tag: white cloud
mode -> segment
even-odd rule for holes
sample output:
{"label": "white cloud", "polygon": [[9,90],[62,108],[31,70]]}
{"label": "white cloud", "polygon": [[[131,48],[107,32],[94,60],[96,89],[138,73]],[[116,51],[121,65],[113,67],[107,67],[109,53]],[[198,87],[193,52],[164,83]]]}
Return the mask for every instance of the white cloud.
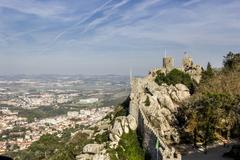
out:
{"label": "white cloud", "polygon": [[55,42],[65,34],[70,31],[74,29],[78,26],[83,23],[87,20],[89,19],[95,14],[102,11],[108,4],[112,2],[112,0],[108,0],[108,1],[104,3],[104,4],[99,7],[98,7],[94,10],[89,13],[89,14],[84,17],[79,21],[76,23],[65,29],[61,32],[57,34],[53,41],[54,42]]}
{"label": "white cloud", "polygon": [[85,26],[85,30],[84,28],[83,32],[86,32],[93,29],[100,24],[104,23],[105,22],[113,15],[117,12],[116,10],[121,7],[128,3],[131,0],[122,0],[121,2],[113,5],[109,7],[110,8],[102,13],[105,15],[101,16],[103,17],[97,18]]}
{"label": "white cloud", "polygon": [[[214,0],[212,1],[200,1],[194,0],[183,3],[179,2],[175,4],[174,1],[152,0],[144,0],[138,3],[131,4],[131,6],[126,6],[130,0],[115,1],[109,0],[103,4],[88,12],[78,21],[71,21],[68,28],[60,27],[53,31],[34,32],[35,30],[16,34],[15,36],[30,35],[37,39],[38,43],[32,44],[32,47],[26,45],[19,39],[16,43],[12,43],[11,52],[24,52],[30,54],[43,53],[46,55],[50,54],[63,55],[62,57],[78,55],[78,57],[84,57],[87,61],[88,54],[95,55],[107,55],[106,58],[111,57],[113,61],[122,54],[128,59],[128,55],[132,55],[132,62],[134,62],[134,57],[141,57],[137,60],[144,63],[135,64],[142,69],[146,58],[150,54],[162,57],[160,52],[164,52],[165,46],[174,56],[187,50],[195,52],[195,56],[199,56],[199,61],[203,62],[207,61],[199,55],[202,54],[214,54],[210,57],[216,61],[223,56],[218,54],[224,54],[226,50],[237,49],[240,43],[240,13],[236,11],[240,10],[240,1],[230,1],[232,2]],[[146,63],[146,66],[150,66],[152,61],[156,60],[150,57]],[[46,49],[46,45],[41,45],[47,43],[52,40],[54,40],[50,47]],[[98,60],[104,62],[104,58]],[[90,35],[88,31],[92,31]]]}
{"label": "white cloud", "polygon": [[3,7],[15,10],[19,12],[27,14],[31,14],[36,15],[42,17],[53,17],[65,12],[66,10],[66,8],[62,5],[60,5],[56,3],[51,4],[51,3],[46,4],[42,3],[39,2],[41,1],[27,0],[1,0],[0,3],[0,7]]}
{"label": "white cloud", "polygon": [[198,3],[199,3],[204,0],[188,0],[187,2],[183,3],[183,7],[184,5],[185,7],[188,6]]}

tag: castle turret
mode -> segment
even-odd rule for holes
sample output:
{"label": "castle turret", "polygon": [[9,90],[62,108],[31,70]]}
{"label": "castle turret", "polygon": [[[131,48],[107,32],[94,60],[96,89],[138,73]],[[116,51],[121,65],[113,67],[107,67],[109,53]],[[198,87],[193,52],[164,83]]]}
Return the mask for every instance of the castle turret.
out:
{"label": "castle turret", "polygon": [[174,65],[174,61],[172,57],[164,57],[163,60],[163,68],[165,68],[167,72],[171,71],[173,69]]}
{"label": "castle turret", "polygon": [[191,78],[195,80],[198,83],[200,83],[202,72],[203,70],[201,66],[199,65],[194,64],[191,56],[187,55],[186,51],[184,54],[184,57],[182,62],[183,64],[182,69],[191,76]]}
{"label": "castle turret", "polygon": [[182,61],[182,65],[184,69],[187,69],[193,65],[193,61],[191,56],[187,55],[186,51],[184,54],[184,57]]}

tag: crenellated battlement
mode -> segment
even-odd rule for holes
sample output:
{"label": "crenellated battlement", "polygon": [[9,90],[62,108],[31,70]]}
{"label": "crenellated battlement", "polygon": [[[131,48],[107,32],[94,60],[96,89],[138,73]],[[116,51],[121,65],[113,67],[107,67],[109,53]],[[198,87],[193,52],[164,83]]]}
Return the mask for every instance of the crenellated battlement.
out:
{"label": "crenellated battlement", "polygon": [[193,80],[194,79],[198,84],[200,82],[201,78],[201,76],[203,69],[200,65],[194,64],[193,61],[192,57],[188,55],[187,56],[186,52],[182,60],[182,65],[180,67],[176,68],[174,65],[174,58],[169,56],[163,58],[163,66],[159,68],[155,68],[149,71],[149,76],[150,76],[154,79],[157,75],[158,72],[160,72],[166,75],[168,73],[175,68],[176,69],[178,69],[189,74]]}
{"label": "crenellated battlement", "polygon": [[[170,72],[174,69],[174,61],[173,57],[163,57],[163,66],[159,68],[152,69],[149,73],[149,75],[143,78],[132,78],[131,83],[130,107],[129,110],[130,114],[134,117],[138,125],[138,132],[142,135],[143,139],[143,145],[146,150],[151,155],[153,160],[181,160],[181,156],[178,151],[175,150],[174,145],[179,143],[180,139],[178,131],[175,124],[177,124],[175,114],[177,111],[177,109],[182,102],[190,97],[190,93],[188,88],[182,84],[171,85],[163,84],[160,86],[155,82],[155,78],[159,72],[166,74]],[[182,66],[175,69],[178,69],[189,74],[190,76],[198,82],[200,81],[202,69],[201,66],[194,64],[191,57],[185,55],[182,61]],[[150,105],[146,106],[146,99],[149,99]],[[160,145],[156,149],[156,144]]]}

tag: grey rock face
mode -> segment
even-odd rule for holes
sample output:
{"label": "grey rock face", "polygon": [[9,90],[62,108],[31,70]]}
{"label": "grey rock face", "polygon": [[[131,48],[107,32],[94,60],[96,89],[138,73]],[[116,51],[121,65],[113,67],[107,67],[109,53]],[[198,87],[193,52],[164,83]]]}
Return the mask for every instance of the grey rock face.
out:
{"label": "grey rock face", "polygon": [[102,153],[100,152],[104,149],[104,145],[102,144],[86,144],[88,145],[84,146],[83,151],[83,153],[88,153],[95,154]]}
{"label": "grey rock face", "polygon": [[128,115],[127,117],[128,125],[131,130],[136,130],[137,128],[137,124],[135,119],[132,115]]}
{"label": "grey rock face", "polygon": [[99,154],[95,154],[92,159],[93,160],[110,160],[110,159],[109,155]]}
{"label": "grey rock face", "polygon": [[76,160],[110,160],[110,158],[108,154],[93,154],[95,155],[89,154],[81,154],[77,156],[76,155]]}
{"label": "grey rock face", "polygon": [[110,132],[110,137],[109,137],[114,144],[118,144],[115,142],[119,142],[120,138],[123,134],[124,133],[129,133],[130,130],[136,130],[137,126],[137,124],[135,118],[131,115],[126,116],[128,117],[124,116],[121,116],[116,118],[112,128]]}
{"label": "grey rock face", "polygon": [[173,101],[177,102],[181,102],[190,97],[190,93],[188,88],[185,85],[181,84],[176,84],[176,85],[169,88],[169,93]]}
{"label": "grey rock face", "polygon": [[[155,83],[154,78],[152,74],[151,74],[146,77],[141,79],[133,80],[132,83],[132,89],[130,99],[131,97],[130,106],[130,113],[134,118],[138,120],[137,122],[138,126],[141,121],[145,124],[140,126],[140,130],[143,132],[149,129],[148,132],[156,136],[159,141],[160,146],[164,146],[164,149],[159,147],[159,151],[163,160],[167,159],[176,160],[181,160],[181,155],[171,146],[174,144],[179,143],[180,140],[178,131],[176,127],[177,121],[175,115],[180,103],[184,101],[190,97],[189,89],[185,85],[181,84],[176,84],[175,86],[171,85],[170,86],[163,84],[160,86]],[[152,146],[148,146],[155,144],[151,140],[147,139],[145,144],[146,148],[155,148]],[[146,107],[145,103],[146,97],[149,97],[150,105]],[[147,138],[152,136],[147,136],[146,133],[141,133]]]}
{"label": "grey rock face", "polygon": [[201,79],[201,75],[203,70],[201,66],[193,63],[192,58],[190,56],[186,56],[185,58],[184,56],[183,63],[183,69],[186,73],[190,74],[191,77],[198,83],[199,83]]}
{"label": "grey rock face", "polygon": [[91,160],[92,156],[91,158],[91,155],[87,154],[81,154],[77,156],[76,155],[76,160]]}

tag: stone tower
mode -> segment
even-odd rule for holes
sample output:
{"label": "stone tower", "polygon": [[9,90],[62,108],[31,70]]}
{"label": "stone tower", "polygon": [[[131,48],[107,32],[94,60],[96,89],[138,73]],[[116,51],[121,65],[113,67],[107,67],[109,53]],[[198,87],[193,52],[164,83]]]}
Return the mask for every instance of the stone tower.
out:
{"label": "stone tower", "polygon": [[187,69],[193,65],[193,61],[191,56],[187,55],[186,51],[184,54],[184,59],[183,57],[182,64],[184,69]]}
{"label": "stone tower", "polygon": [[173,69],[174,65],[174,59],[171,57],[164,57],[163,60],[163,68],[165,68],[167,72],[171,71]]}

